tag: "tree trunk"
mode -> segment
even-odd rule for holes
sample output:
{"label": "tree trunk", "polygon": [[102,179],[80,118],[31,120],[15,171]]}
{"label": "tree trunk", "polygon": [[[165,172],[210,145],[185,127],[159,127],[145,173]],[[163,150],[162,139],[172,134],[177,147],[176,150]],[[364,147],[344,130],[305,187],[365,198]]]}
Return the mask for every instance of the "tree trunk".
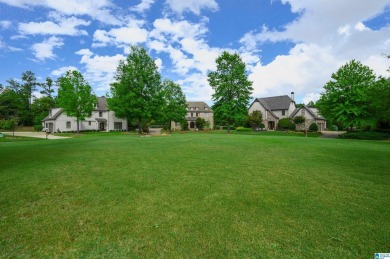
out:
{"label": "tree trunk", "polygon": [[138,124],[139,134],[142,134],[142,129],[141,118],[138,118]]}
{"label": "tree trunk", "polygon": [[79,134],[79,118],[77,118],[77,134]]}
{"label": "tree trunk", "polygon": [[228,128],[227,133],[230,133],[230,123],[228,123]]}
{"label": "tree trunk", "polygon": [[171,134],[172,130],[172,122],[173,121],[169,120],[169,131]]}

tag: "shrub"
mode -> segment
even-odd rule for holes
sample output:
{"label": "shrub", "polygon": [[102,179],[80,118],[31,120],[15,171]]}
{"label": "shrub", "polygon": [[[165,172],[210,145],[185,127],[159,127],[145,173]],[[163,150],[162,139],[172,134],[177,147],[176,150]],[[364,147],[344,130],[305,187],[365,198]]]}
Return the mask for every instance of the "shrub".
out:
{"label": "shrub", "polygon": [[241,132],[252,131],[252,129],[250,128],[242,127],[238,127],[237,126],[236,131]]}
{"label": "shrub", "polygon": [[318,130],[318,125],[317,124],[313,122],[314,123],[311,123],[309,127],[309,131],[313,132],[317,132]]}
{"label": "shrub", "polygon": [[34,125],[33,127],[35,131],[42,131],[43,127],[42,125]]}
{"label": "shrub", "polygon": [[355,132],[347,132],[345,133],[340,135],[340,138],[345,139],[351,139],[370,140],[382,140],[387,139],[389,138],[389,134],[384,132],[369,131],[359,132]]}
{"label": "shrub", "polygon": [[295,130],[296,126],[289,118],[283,118],[281,119],[280,119],[277,126],[279,130]]}
{"label": "shrub", "polygon": [[202,118],[198,117],[195,122],[196,127],[200,130],[203,130],[206,124],[206,120]]}

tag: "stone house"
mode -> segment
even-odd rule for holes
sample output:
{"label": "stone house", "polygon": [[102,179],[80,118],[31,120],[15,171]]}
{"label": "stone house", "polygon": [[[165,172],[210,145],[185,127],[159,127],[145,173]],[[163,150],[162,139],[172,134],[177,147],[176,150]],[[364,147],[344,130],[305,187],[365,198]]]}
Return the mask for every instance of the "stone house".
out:
{"label": "stone house", "polygon": [[326,126],[326,119],[322,117],[319,113],[317,108],[304,105],[303,107],[299,108],[296,107],[294,99],[294,92],[292,92],[290,97],[287,95],[270,97],[262,98],[256,98],[253,102],[249,108],[248,113],[251,114],[252,112],[257,110],[261,112],[263,117],[263,123],[267,130],[275,130],[280,119],[285,118],[289,118],[293,119],[297,116],[301,116],[305,117],[306,121],[304,126],[307,130],[312,122],[317,123],[319,131],[325,130]]}
{"label": "stone house", "polygon": [[[187,113],[185,118],[187,123],[188,123],[188,128],[191,130],[196,130],[196,127],[195,122],[198,117],[205,119],[206,122],[208,122],[208,128],[213,129],[214,125],[213,112],[209,105],[204,102],[199,101],[201,102],[187,102]],[[172,122],[171,127],[174,130],[179,130],[182,128],[179,122]]]}
{"label": "stone house", "polygon": [[[112,130],[125,131],[128,129],[128,124],[126,119],[121,119],[116,117],[114,111],[109,110],[106,97],[103,96],[98,98],[98,101],[92,113],[91,117],[87,118],[79,123],[79,130],[81,131],[90,130],[103,131],[107,132]],[[57,132],[62,132],[77,131],[77,123],[76,118],[67,116],[62,108],[51,108],[47,117],[42,120],[42,125],[44,129],[48,129],[50,133]]]}

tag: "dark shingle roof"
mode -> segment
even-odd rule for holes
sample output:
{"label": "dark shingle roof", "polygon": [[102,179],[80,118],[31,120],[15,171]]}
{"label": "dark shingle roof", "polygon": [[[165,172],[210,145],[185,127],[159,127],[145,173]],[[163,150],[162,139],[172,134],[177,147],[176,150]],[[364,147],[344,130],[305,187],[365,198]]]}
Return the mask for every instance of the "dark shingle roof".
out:
{"label": "dark shingle roof", "polygon": [[53,120],[57,119],[58,116],[62,113],[63,109],[61,107],[54,115],[50,117],[50,112],[49,115],[42,120],[43,121]]}
{"label": "dark shingle roof", "polygon": [[209,105],[208,105],[204,102],[187,102],[187,108],[188,106],[187,110],[190,111],[190,107],[195,108],[193,109],[194,111],[196,107],[197,109],[198,107],[198,111],[206,111],[205,107],[206,109],[207,107],[207,111],[212,111],[212,110]]}
{"label": "dark shingle roof", "polygon": [[290,104],[293,100],[288,96],[286,95],[282,95],[284,96],[280,96],[261,98],[257,98],[257,99],[266,109],[273,110],[288,110],[290,106]]}

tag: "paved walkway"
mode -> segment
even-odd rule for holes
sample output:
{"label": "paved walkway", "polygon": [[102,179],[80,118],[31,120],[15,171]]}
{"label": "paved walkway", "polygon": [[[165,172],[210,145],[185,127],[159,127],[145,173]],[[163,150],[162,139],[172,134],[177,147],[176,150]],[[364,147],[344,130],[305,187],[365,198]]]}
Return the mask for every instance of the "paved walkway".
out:
{"label": "paved walkway", "polygon": [[326,138],[338,138],[340,134],[342,134],[346,132],[347,131],[321,131],[322,135],[321,137]]}
{"label": "paved walkway", "polygon": [[[38,138],[46,138],[46,133],[44,132],[15,132],[15,136],[33,137]],[[63,139],[68,138],[70,137],[53,136],[55,135],[49,134],[48,137],[48,139]],[[11,135],[12,137],[13,133],[11,132],[0,132],[3,134],[7,135]]]}

